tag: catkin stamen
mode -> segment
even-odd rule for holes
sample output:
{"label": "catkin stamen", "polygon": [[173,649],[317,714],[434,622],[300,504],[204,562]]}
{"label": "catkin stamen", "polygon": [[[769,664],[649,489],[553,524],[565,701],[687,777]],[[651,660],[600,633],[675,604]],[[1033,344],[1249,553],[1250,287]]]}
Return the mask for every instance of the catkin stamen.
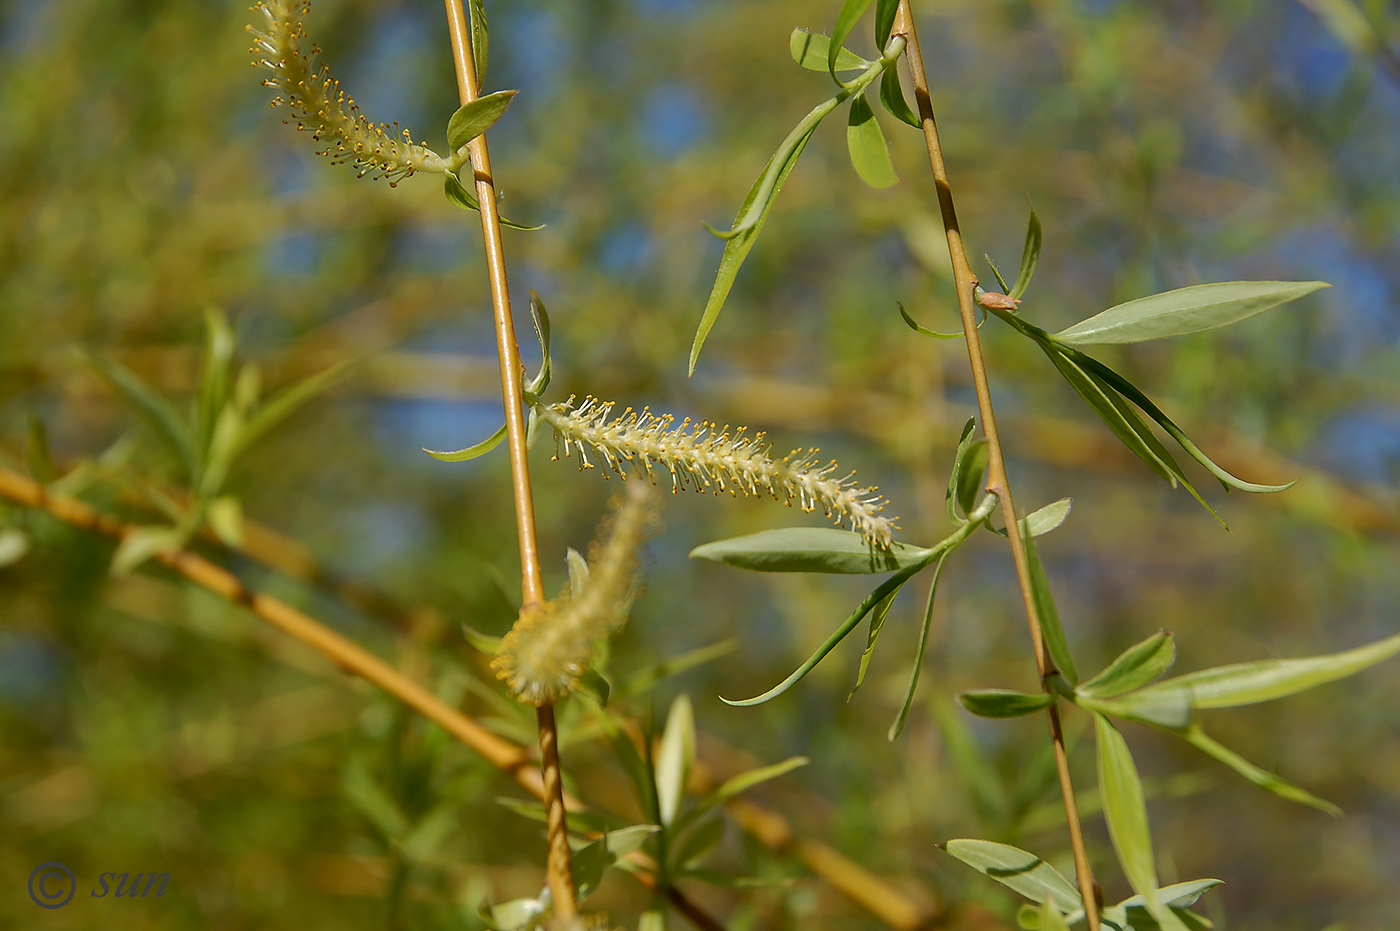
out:
{"label": "catkin stamen", "polygon": [[657,503],[649,486],[636,486],[612,502],[613,509],[600,528],[599,539],[590,547],[588,577],[578,592],[567,591],[557,599],[523,612],[504,640],[491,666],[520,701],[536,706],[557,701],[576,689],[598,642],[616,634],[624,624],[637,584],[637,554],[640,546],[655,528]]}
{"label": "catkin stamen", "polygon": [[376,124],[367,119],[323,63],[318,62],[319,47],[302,48],[308,35],[301,21],[310,10],[310,0],[266,0],[252,8],[262,16],[261,28],[246,27],[253,38],[254,65],[273,73],[263,84],[280,89],[285,96],[276,98],[272,105],[286,104],[290,108],[298,130],[311,132],[313,138],[326,144],[317,154],[329,156],[334,164],[351,163],[360,177],[385,178],[393,186],[416,171],[445,172],[450,167],[447,161],[427,147],[413,141],[408,130],[399,128],[397,124]]}
{"label": "catkin stamen", "polygon": [[588,451],[625,479],[629,469],[655,483],[658,464],[668,471],[673,493],[685,489],[757,496],[765,493],[790,505],[794,500],[805,513],[820,509],[830,518],[862,534],[870,544],[887,549],[892,543],[897,521],[881,515],[888,501],[873,487],[857,486],[854,471],[837,479],[835,461],[819,466],[816,449],[794,450],[781,459],[773,459],[765,433],[749,434],[747,428],[683,419],[677,427],[673,415],[629,408],[613,419],[614,404],[589,396],[576,405],[573,396],[563,403],[536,406],[536,412],[555,430],[556,459],[578,453],[581,468],[593,468]]}

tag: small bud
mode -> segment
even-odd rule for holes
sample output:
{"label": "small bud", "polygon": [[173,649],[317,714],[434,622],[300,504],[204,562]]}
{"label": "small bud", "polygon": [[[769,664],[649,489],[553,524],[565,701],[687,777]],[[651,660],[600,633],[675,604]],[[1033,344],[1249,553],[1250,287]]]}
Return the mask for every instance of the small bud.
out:
{"label": "small bud", "polygon": [[1015,311],[1020,301],[1002,293],[985,291],[979,288],[976,294],[978,303],[987,308]]}

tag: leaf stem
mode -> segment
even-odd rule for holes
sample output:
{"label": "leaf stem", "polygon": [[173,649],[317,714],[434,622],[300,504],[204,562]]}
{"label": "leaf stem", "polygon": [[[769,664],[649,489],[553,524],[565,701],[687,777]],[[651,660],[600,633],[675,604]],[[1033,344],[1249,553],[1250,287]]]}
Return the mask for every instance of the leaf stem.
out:
{"label": "leaf stem", "polygon": [[[545,602],[539,560],[526,445],[526,427],[522,402],[523,369],[513,326],[499,216],[485,133],[469,141],[468,146],[486,251],[492,297],[522,573],[523,611]],[[551,892],[556,917],[569,921],[578,914],[567,835],[558,748],[558,738],[553,706],[547,703],[538,708],[537,717],[548,821],[547,883]],[[481,88],[469,39],[469,27],[461,0],[444,0],[460,100],[464,106],[477,99]]]}
{"label": "leaf stem", "polygon": [[[1056,671],[1048,653],[1034,599],[1026,550],[1013,501],[991,400],[989,384],[977,326],[974,290],[977,283],[964,248],[935,119],[928,84],[909,0],[900,0],[892,35],[904,36],[916,100],[943,219],[982,427],[988,443],[988,493],[996,496],[1006,518],[1006,528],[1024,603],[1043,691],[1054,696],[1051,680]],[[1099,931],[1100,923],[1094,882],[1081,829],[1057,703],[1053,701],[1047,709],[1057,770],[1066,812],[1078,882],[1090,931]]]}

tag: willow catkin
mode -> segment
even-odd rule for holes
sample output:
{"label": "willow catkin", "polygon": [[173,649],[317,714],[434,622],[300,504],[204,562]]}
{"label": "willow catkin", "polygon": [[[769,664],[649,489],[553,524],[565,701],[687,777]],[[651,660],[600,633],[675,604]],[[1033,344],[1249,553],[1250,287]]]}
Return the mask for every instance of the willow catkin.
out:
{"label": "willow catkin", "polygon": [[313,45],[305,49],[306,31],[301,21],[310,10],[310,0],[266,0],[251,9],[262,16],[261,28],[246,27],[255,40],[249,51],[256,56],[254,64],[273,73],[263,84],[280,89],[285,96],[273,100],[273,107],[285,103],[293,112],[298,130],[311,132],[314,138],[327,144],[318,154],[330,156],[334,164],[352,162],[361,177],[387,178],[391,186],[417,171],[443,172],[449,168],[447,161],[427,147],[412,140],[408,130],[368,121],[323,63],[316,61],[320,49]]}
{"label": "willow catkin", "polygon": [[655,528],[658,503],[650,486],[635,485],[612,502],[612,510],[600,527],[599,537],[590,548],[587,578],[577,591],[567,590],[558,598],[523,612],[504,640],[491,666],[520,701],[537,706],[561,699],[576,688],[598,642],[616,634],[624,624],[637,584],[637,556],[640,546]]}
{"label": "willow catkin", "polygon": [[841,478],[835,461],[820,466],[816,449],[794,450],[782,459],[774,459],[764,433],[748,434],[746,428],[732,428],[686,418],[676,425],[674,416],[628,409],[610,420],[615,404],[588,397],[576,406],[573,398],[555,405],[536,404],[536,414],[551,425],[566,458],[577,449],[581,468],[593,468],[590,451],[608,468],[625,478],[628,466],[654,482],[657,465],[670,473],[673,491],[683,488],[748,495],[766,494],[789,503],[796,501],[805,512],[820,509],[838,524],[847,524],[874,546],[889,548],[897,528],[895,519],[882,516],[887,500],[872,487],[857,486],[853,471]]}

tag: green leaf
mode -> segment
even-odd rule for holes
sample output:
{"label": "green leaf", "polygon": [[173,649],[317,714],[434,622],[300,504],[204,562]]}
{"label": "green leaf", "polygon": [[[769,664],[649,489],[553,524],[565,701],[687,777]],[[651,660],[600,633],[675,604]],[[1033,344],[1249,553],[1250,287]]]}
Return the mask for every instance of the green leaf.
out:
{"label": "green leaf", "polygon": [[[983,444],[983,466],[977,469],[972,480],[974,497],[981,480],[981,469],[985,467],[985,440],[974,438],[975,418],[969,418],[962,429],[945,496],[946,513],[951,524],[965,523],[965,518],[958,514],[956,505],[962,505],[967,496],[962,487],[969,482],[964,476],[965,472],[971,471],[971,461],[972,451],[977,444]],[[969,513],[971,509],[964,506],[964,513]]]}
{"label": "green leaf", "polygon": [[507,426],[503,423],[490,437],[474,445],[456,451],[439,451],[423,448],[424,452],[436,459],[448,462],[454,462],[465,461],[480,457],[491,451],[503,442],[507,435]]}
{"label": "green leaf", "polygon": [[[1170,908],[1191,931],[1203,931],[1213,926],[1210,921],[1187,910],[1192,905],[1209,889],[1220,884],[1220,880],[1208,879],[1175,884],[1158,890],[1157,896],[1164,906]],[[1136,895],[1114,906],[1103,909],[1101,916],[1105,924],[1137,931],[1157,931],[1162,926],[1147,912],[1142,895]]]}
{"label": "green leaf", "polygon": [[280,391],[249,416],[233,446],[231,460],[235,459],[275,427],[307,403],[344,380],[351,372],[358,360],[347,360],[336,364],[323,371],[308,377]]}
{"label": "green leaf", "polygon": [[[1073,500],[1067,497],[1043,506],[1020,520],[1022,535],[1040,536],[1057,529],[1068,517],[1072,508]],[[1002,528],[992,528],[989,524],[989,529],[1001,536],[1006,536],[1006,530]]]}
{"label": "green leaf", "polygon": [[726,704],[744,707],[764,703],[783,694],[803,678],[851,632],[870,611],[888,595],[899,588],[923,566],[917,564],[902,570],[885,581],[863,600],[851,614],[813,654],[785,679],[768,691],[749,699],[733,700],[720,697]]}
{"label": "green leaf", "polygon": [[[580,811],[570,810],[567,814],[567,827],[572,832],[594,832],[615,831],[627,825],[618,818],[594,811]],[[544,824],[548,824],[548,811],[543,803],[534,799],[525,799],[499,796],[492,799],[496,804],[515,814],[532,821]],[[570,842],[575,846],[583,846],[571,837]]]}
{"label": "green leaf", "polygon": [[1220,467],[1205,455],[1184,433],[1179,427],[1133,384],[1103,363],[1066,346],[1065,351],[1103,384],[1119,391],[1142,410],[1160,426],[1193,458],[1226,486],[1253,493],[1277,493],[1292,487],[1296,481],[1280,485],[1268,485],[1245,482]]}
{"label": "green leaf", "polygon": [[916,322],[907,312],[901,302],[897,302],[900,314],[907,326],[914,331],[933,338],[947,340],[963,338],[964,334],[960,332],[944,333],[926,328]]}
{"label": "green leaf", "polygon": [[705,798],[693,809],[681,817],[676,824],[673,833],[679,834],[706,814],[756,785],[781,776],[810,762],[809,757],[797,756],[771,765],[750,770],[726,780],[719,788]]}
{"label": "green leaf", "polygon": [[492,655],[498,652],[503,641],[503,637],[489,635],[476,630],[464,622],[461,626],[465,638],[471,646],[479,651]]}
{"label": "green leaf", "polygon": [[1254,784],[1285,799],[1309,806],[1335,816],[1342,814],[1340,807],[1314,795],[1274,774],[1259,768],[1228,748],[1213,740],[1198,725],[1179,735],[1190,744],[1233,770]]}
{"label": "green leaf", "polygon": [[29,537],[24,531],[17,527],[0,527],[0,568],[8,567],[17,563],[30,551],[32,543]]}
{"label": "green leaf", "polygon": [[867,643],[860,659],[857,679],[847,698],[848,702],[852,699],[864,681],[873,652],[888,615],[900,590],[896,588],[876,605],[871,615],[868,631]]}
{"label": "green leaf", "polygon": [[1033,206],[1028,204],[1030,211],[1027,233],[1016,282],[1007,295],[1015,301],[1023,296],[1028,287],[1037,265],[1043,238],[1041,225]]}
{"label": "green leaf", "polygon": [[551,329],[546,307],[536,291],[532,289],[530,305],[532,320],[542,352],[542,360],[540,369],[534,377],[525,385],[524,390],[528,395],[541,396],[548,386],[552,376],[552,365],[550,347]]}
{"label": "green leaf", "polygon": [[940,559],[935,569],[931,583],[918,643],[912,664],[910,677],[900,709],[895,720],[887,731],[887,740],[892,742],[899,737],[906,725],[921,674],[924,656],[932,624],[934,604],[938,585],[948,553],[945,553]]}
{"label": "green leaf", "polygon": [[877,0],[874,22],[874,43],[877,48],[884,48],[890,39],[900,0]]}
{"label": "green leaf", "polygon": [[221,542],[232,548],[240,548],[243,543],[243,512],[240,500],[236,496],[229,495],[216,498],[209,503],[206,512],[206,517],[209,527]]}
{"label": "green leaf", "polygon": [[796,527],[772,530],[703,544],[690,552],[690,558],[702,558],[749,570],[768,572],[809,572],[835,574],[871,574],[887,572],[927,563],[931,550],[898,543],[885,550],[871,546],[860,533],[833,528]]}
{"label": "green leaf", "polygon": [[607,706],[611,691],[611,685],[607,679],[593,668],[587,667],[579,675],[580,690],[600,706]]}
{"label": "green leaf", "polygon": [[471,141],[491,127],[505,112],[517,91],[507,90],[486,95],[461,106],[449,120],[447,135],[449,150],[455,154]]}
{"label": "green leaf", "polygon": [[363,760],[356,758],[348,764],[342,779],[342,787],[345,795],[355,808],[371,822],[386,841],[402,840],[409,831],[409,823],[389,794],[374,780]]}
{"label": "green leaf", "polygon": [[1044,569],[1035,547],[1032,535],[1026,534],[1024,538],[1029,568],[1033,598],[1045,643],[1051,658],[1060,674],[1072,685],[1078,684],[1078,674],[1063,629]]}
{"label": "green leaf", "polygon": [[145,423],[179,460],[191,478],[198,474],[199,462],[189,429],[169,402],[128,369],[119,364],[90,352],[85,354],[88,361],[109,384],[130,403]]}
{"label": "green leaf", "polygon": [[881,77],[879,97],[886,110],[901,121],[916,128],[922,128],[922,122],[918,114],[911,109],[905,98],[900,82],[897,68],[892,65],[887,67]]}
{"label": "green leaf", "polygon": [[1079,686],[1077,690],[1080,694],[1096,698],[1113,698],[1146,686],[1166,672],[1175,661],[1175,648],[1172,636],[1169,632],[1161,631],[1128,649],[1096,676]]}
{"label": "green leaf", "polygon": [[1330,286],[1327,282],[1236,281],[1191,286],[1138,299],[1113,307],[1055,334],[1054,340],[1073,345],[1130,343],[1189,334],[1230,325]]}
{"label": "green leaf", "polygon": [[841,83],[836,76],[838,57],[840,51],[856,23],[869,7],[874,0],[845,0],[834,24],[828,52],[827,66],[834,80]]}
{"label": "green leaf", "polygon": [[1144,906],[1166,931],[1185,931],[1186,925],[1161,902],[1158,893],[1158,882],[1147,814],[1141,782],[1126,742],[1110,721],[1101,715],[1094,714],[1097,750],[1099,786],[1110,836],[1121,866],[1133,889],[1142,897]]}
{"label": "green leaf", "polygon": [[1025,693],[1017,691],[998,689],[984,689],[962,692],[957,697],[959,702],[971,713],[980,717],[995,718],[1007,718],[1027,715],[1047,708],[1052,703],[1052,696],[1046,693]]}
{"label": "green leaf", "polygon": [[721,235],[726,241],[717,274],[691,348],[688,371],[692,376],[701,349],[720,312],[747,255],[751,249],[784,183],[820,122],[838,106],[841,100],[839,95],[823,102],[812,109],[782,142],[758,177],[740,208],[730,232]]}
{"label": "green leaf", "polygon": [[[829,71],[828,64],[831,41],[829,37],[796,27],[790,35],[790,51],[794,61],[807,70],[818,71]],[[838,50],[835,67],[836,71],[862,70],[872,63],[841,46]]]}
{"label": "green leaf", "polygon": [[661,823],[667,826],[671,825],[679,811],[689,773],[694,762],[696,738],[692,706],[687,696],[680,694],[672,702],[655,767],[657,792]]}
{"label": "green leaf", "polygon": [[847,132],[847,145],[851,162],[859,177],[868,185],[877,189],[890,187],[899,181],[890,159],[887,143],[877,120],[863,94],[856,94],[852,100],[849,112]]}
{"label": "green leaf", "polygon": [[992,271],[1003,293],[1008,293],[1011,289],[995,262],[989,254],[984,253],[984,259]]}
{"label": "green leaf", "polygon": [[1076,887],[1046,861],[1033,854],[1010,845],[979,839],[953,839],[943,847],[951,855],[987,876],[1001,883],[1034,902],[1042,902],[1047,894],[1053,895],[1056,901],[1078,908],[1082,908],[1082,900]]}
{"label": "green leaf", "polygon": [[978,498],[985,490],[984,478],[989,459],[989,444],[985,438],[978,438],[968,444],[962,459],[955,464],[955,499],[964,514],[970,514],[975,509]]}
{"label": "green leaf", "polygon": [[532,931],[543,926],[549,910],[545,902],[535,898],[520,898],[496,905],[482,904],[478,911],[480,918],[494,931]]}
{"label": "green leaf", "polygon": [[211,441],[215,422],[229,399],[230,369],[235,347],[233,331],[224,315],[216,309],[206,308],[204,312],[206,336],[196,420],[198,432],[197,445],[199,450],[207,450]]}
{"label": "green leaf", "polygon": [[1199,710],[1240,706],[1282,698],[1351,675],[1400,653],[1400,633],[1371,644],[1340,653],[1294,659],[1256,661],[1213,668],[1168,679],[1151,687],[1148,691],[1186,690],[1190,693],[1192,706]]}
{"label": "green leaf", "polygon": [[724,819],[714,818],[698,824],[694,831],[690,832],[679,845],[676,845],[670,868],[670,873],[680,872],[703,861],[719,844],[724,838],[726,826]]}
{"label": "green leaf", "polygon": [[484,7],[484,0],[469,0],[467,7],[470,20],[472,53],[478,88],[484,80],[488,62],[488,25]]}
{"label": "green leaf", "polygon": [[574,879],[578,900],[582,901],[598,888],[606,871],[621,859],[638,850],[659,828],[655,825],[637,825],[608,833],[574,853],[572,863]]}
{"label": "green leaf", "polygon": [[1070,931],[1053,895],[1048,892],[1040,907],[1038,927],[1041,931]]}
{"label": "green leaf", "polygon": [[589,579],[591,572],[585,557],[572,547],[567,547],[566,552],[566,566],[569,582],[571,596],[577,598],[581,595]]}
{"label": "green leaf", "polygon": [[184,545],[187,535],[182,529],[166,526],[139,526],[128,529],[114,552],[110,566],[110,574],[119,577],[124,576],[152,557],[172,551]]}
{"label": "green leaf", "polygon": [[[479,203],[476,197],[462,184],[457,175],[448,171],[444,176],[444,192],[447,199],[461,208],[479,212]],[[534,225],[527,225],[518,223],[498,214],[499,221],[503,226],[524,231],[535,231],[544,228],[544,224]]]}
{"label": "green leaf", "polygon": [[1076,694],[1076,703],[1082,708],[1102,714],[1173,731],[1179,731],[1189,727],[1194,718],[1189,692],[1181,689],[1159,689],[1150,687],[1111,699],[1099,699]]}
{"label": "green leaf", "polygon": [[622,695],[633,696],[643,694],[660,680],[722,657],[736,651],[738,644],[735,639],[730,638],[719,642],[699,648],[642,668],[632,675],[622,689]]}

